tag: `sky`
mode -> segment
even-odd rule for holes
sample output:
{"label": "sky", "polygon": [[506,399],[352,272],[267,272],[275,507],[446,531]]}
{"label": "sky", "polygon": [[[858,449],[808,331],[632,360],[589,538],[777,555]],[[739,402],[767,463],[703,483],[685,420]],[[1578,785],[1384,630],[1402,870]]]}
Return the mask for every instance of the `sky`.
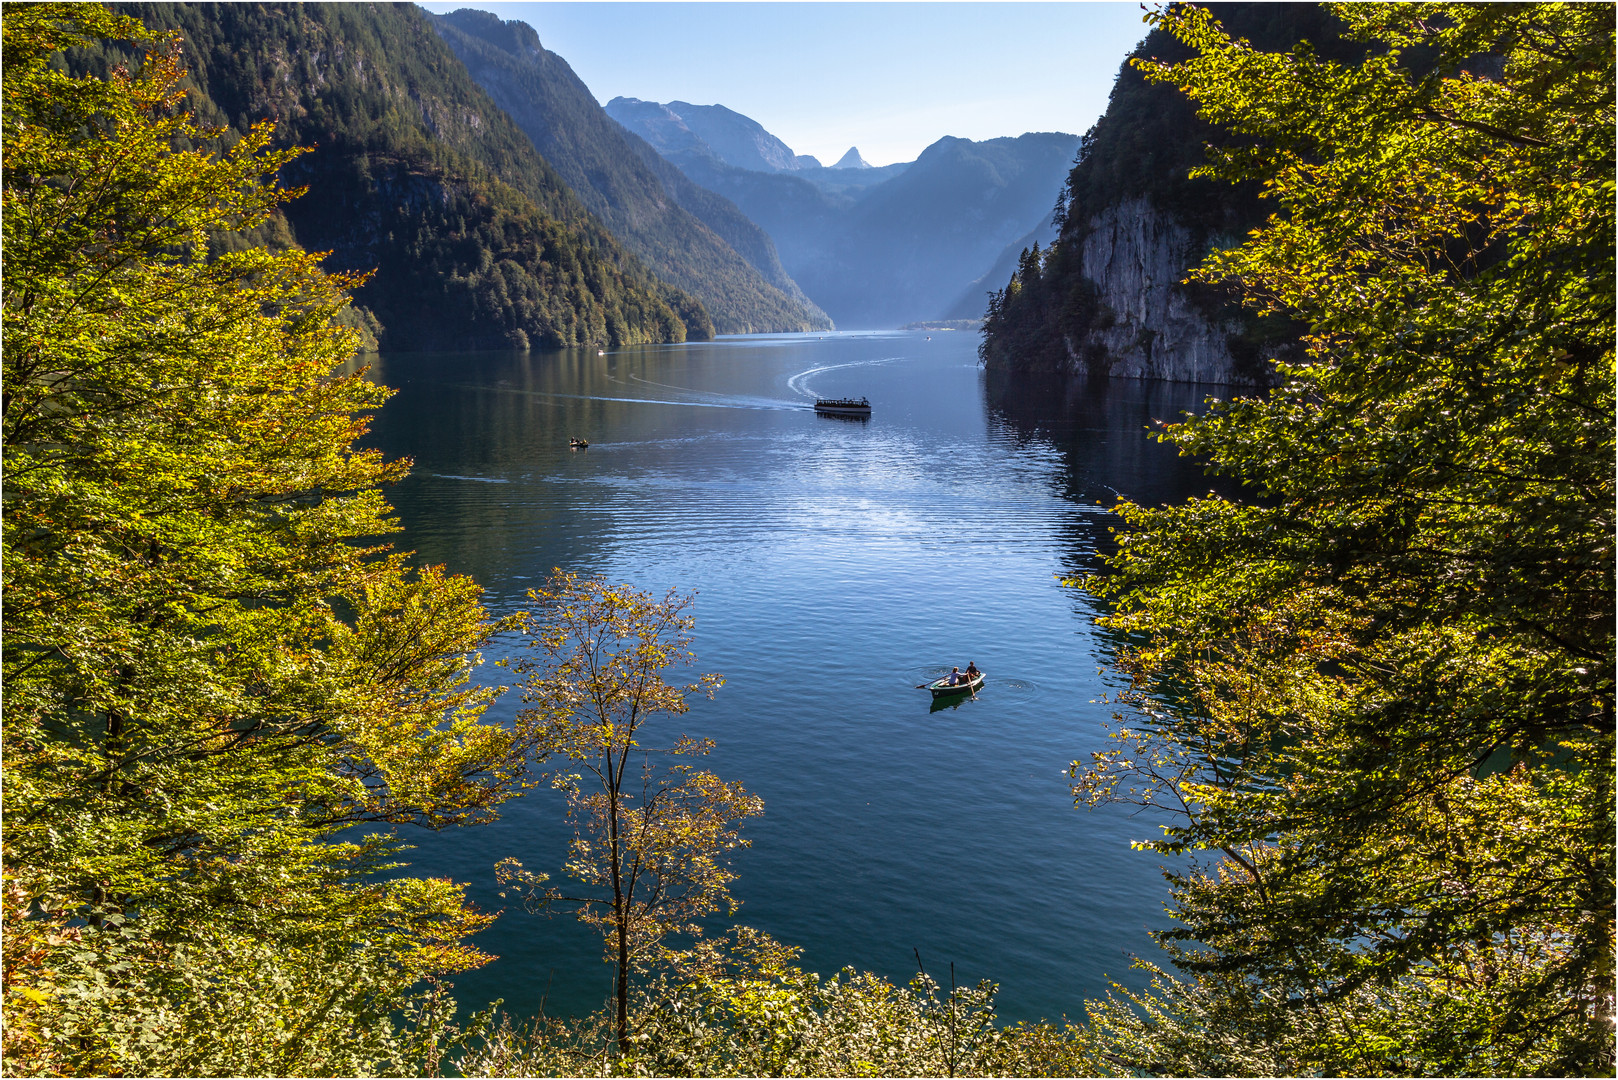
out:
{"label": "sky", "polygon": [[438,14],[470,6],[532,25],[544,47],[565,59],[602,104],[617,96],[705,105],[720,104],[754,119],[794,150],[831,166],[852,145],[874,166],[912,160],[939,138],[949,136],[980,140],[1041,130],[1082,134],[1099,118],[1122,60],[1146,33],[1138,2],[943,3],[923,2],[700,3],[492,2],[431,0],[422,6]]}

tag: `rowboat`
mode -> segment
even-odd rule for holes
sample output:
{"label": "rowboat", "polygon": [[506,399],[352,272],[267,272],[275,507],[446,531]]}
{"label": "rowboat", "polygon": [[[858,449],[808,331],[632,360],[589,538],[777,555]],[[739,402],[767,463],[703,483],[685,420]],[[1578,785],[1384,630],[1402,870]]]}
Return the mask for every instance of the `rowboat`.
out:
{"label": "rowboat", "polygon": [[929,684],[928,688],[935,699],[945,697],[976,692],[984,684],[984,675],[980,672],[969,681],[960,683],[953,686],[949,685],[947,676]]}
{"label": "rowboat", "polygon": [[868,400],[863,397],[859,399],[846,398],[836,399],[817,399],[814,409],[817,413],[831,415],[854,416],[869,416],[871,412],[871,406]]}

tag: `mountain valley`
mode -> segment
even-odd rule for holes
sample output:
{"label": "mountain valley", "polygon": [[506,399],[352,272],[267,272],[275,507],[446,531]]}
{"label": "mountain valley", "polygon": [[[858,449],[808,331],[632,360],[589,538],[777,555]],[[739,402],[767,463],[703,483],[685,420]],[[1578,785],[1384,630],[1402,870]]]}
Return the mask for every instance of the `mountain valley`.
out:
{"label": "mountain valley", "polygon": [[719,106],[697,107],[678,101],[662,104],[619,97],[607,102],[607,112],[680,168],[691,180],[730,199],[772,236],[786,269],[804,290],[844,328],[884,328],[919,320],[982,315],[991,270],[1005,261],[1006,247],[1040,231],[1079,146],[1077,135],[1036,133],[979,142],[948,137],[938,140],[913,162],[865,168],[846,164],[849,154],[832,169],[796,153],[753,121]]}

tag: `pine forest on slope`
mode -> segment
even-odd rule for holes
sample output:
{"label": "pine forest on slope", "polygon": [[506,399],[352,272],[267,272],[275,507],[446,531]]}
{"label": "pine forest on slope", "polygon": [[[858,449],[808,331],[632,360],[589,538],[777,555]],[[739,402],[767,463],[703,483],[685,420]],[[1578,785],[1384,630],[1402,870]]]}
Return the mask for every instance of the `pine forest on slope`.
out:
{"label": "pine forest on slope", "polygon": [[[653,170],[631,143],[639,140],[611,119],[563,59],[543,48],[535,31],[526,24],[468,8],[432,19],[435,26],[475,80],[518,125],[588,208],[661,278],[701,299],[721,333],[805,331],[830,328],[830,320],[804,296],[782,268],[769,237],[730,206],[732,220],[710,227],[702,213],[687,206],[703,199],[694,193],[672,194],[671,187],[693,185],[674,169],[674,179]],[[726,235],[754,233],[733,247]],[[711,216],[725,215],[724,208],[715,208]],[[753,263],[742,252],[757,252]]]}
{"label": "pine forest on slope", "polygon": [[[377,271],[355,298],[384,349],[517,348],[675,341],[712,336],[713,324],[699,299],[659,280],[594,217],[509,118],[476,86],[421,9],[408,5],[301,4],[294,6],[143,3],[119,7],[154,29],[180,31],[194,91],[190,105],[202,120],[243,130],[257,117],[277,119],[276,144],[315,147],[283,171],[283,182],[310,188],[265,231],[223,242],[291,244],[330,253],[327,269]],[[91,69],[123,58],[101,52],[79,57]]]}

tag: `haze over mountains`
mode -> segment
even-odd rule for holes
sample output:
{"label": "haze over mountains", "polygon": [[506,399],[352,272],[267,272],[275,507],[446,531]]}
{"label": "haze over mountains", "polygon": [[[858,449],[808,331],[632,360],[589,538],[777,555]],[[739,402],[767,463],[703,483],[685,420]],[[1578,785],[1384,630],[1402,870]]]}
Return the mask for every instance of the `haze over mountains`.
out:
{"label": "haze over mountains", "polygon": [[797,154],[749,118],[718,106],[696,107],[678,101],[661,104],[620,97],[607,102],[606,111],[704,187],[725,196],[772,236],[785,268],[810,297],[844,329],[890,327],[912,321],[982,314],[987,291],[1005,283],[986,276],[1005,262],[1008,248],[1044,227],[1081,140],[1075,134],[1037,133],[980,142],[947,137],[931,145],[915,162],[872,168],[852,149],[835,168],[823,168],[811,157]]}
{"label": "haze over mountains", "polygon": [[821,167],[820,161],[811,155],[798,155],[752,119],[720,105],[699,106],[678,100],[664,104],[617,96],[606,105],[607,112],[626,127],[644,136],[664,156],[690,152],[704,154],[741,168],[765,172],[779,172]]}

